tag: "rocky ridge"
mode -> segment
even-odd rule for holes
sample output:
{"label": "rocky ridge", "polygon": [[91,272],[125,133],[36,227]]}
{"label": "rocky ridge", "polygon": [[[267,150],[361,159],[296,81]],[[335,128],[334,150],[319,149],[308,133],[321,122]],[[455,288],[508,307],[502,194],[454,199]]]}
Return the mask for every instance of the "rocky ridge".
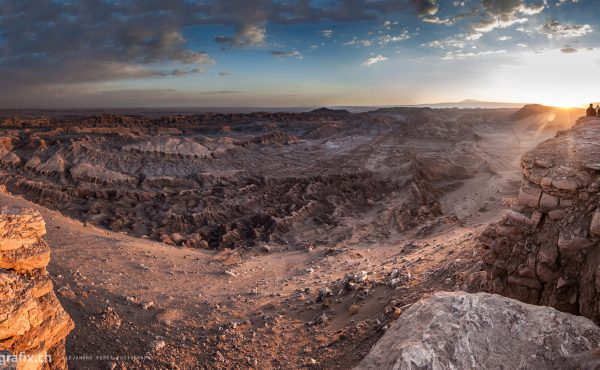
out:
{"label": "rocky ridge", "polygon": [[73,321],[63,309],[53,290],[53,284],[46,270],[50,257],[50,248],[42,237],[46,233],[44,221],[38,212],[30,209],[10,208],[1,208],[0,213],[0,355],[4,364],[8,366],[16,365],[16,369],[63,369],[67,368],[65,349],[65,338],[74,326]]}
{"label": "rocky ridge", "polygon": [[523,182],[519,195],[501,221],[490,226],[482,235],[481,239],[487,250],[484,259],[489,291],[531,303],[551,306],[563,311],[580,314],[599,323],[600,319],[600,220],[600,151],[598,151],[600,139],[600,119],[584,117],[578,120],[572,129],[559,133],[556,137],[541,144],[522,158]]}

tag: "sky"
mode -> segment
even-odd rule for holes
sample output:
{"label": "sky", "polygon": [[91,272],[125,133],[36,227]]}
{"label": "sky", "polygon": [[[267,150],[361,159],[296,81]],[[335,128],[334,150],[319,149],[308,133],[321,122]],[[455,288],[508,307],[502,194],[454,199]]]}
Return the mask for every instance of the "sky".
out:
{"label": "sky", "polygon": [[558,106],[580,106],[592,101],[600,101],[600,52],[597,2],[584,0],[361,0],[80,0],[0,0],[0,108],[211,107],[292,107],[406,105],[461,101],[465,99],[505,102],[539,103]]}

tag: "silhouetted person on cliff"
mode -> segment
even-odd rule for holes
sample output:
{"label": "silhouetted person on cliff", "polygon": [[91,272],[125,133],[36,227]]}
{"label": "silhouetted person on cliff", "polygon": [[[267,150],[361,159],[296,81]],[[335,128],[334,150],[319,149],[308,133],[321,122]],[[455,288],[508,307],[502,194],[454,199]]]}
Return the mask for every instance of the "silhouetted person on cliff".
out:
{"label": "silhouetted person on cliff", "polygon": [[596,111],[593,106],[593,104],[590,104],[586,111],[586,116],[595,116],[597,115]]}

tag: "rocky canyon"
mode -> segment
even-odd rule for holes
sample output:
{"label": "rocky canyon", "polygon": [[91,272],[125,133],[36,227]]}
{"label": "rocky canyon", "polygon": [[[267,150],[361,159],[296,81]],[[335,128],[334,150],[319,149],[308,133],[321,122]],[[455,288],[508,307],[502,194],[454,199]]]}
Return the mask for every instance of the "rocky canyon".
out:
{"label": "rocky canyon", "polygon": [[600,237],[600,217],[596,208],[600,166],[595,150],[600,127],[598,119],[579,119],[581,111],[527,105],[521,109],[466,109],[382,108],[359,113],[324,108],[302,113],[96,114],[92,112],[52,112],[4,113],[0,121],[0,225],[0,270],[3,290],[0,320],[0,353],[23,353],[52,358],[52,363],[18,365],[24,368],[124,369],[135,368],[407,368],[485,368],[499,363],[530,368],[594,368],[600,341],[596,244]]}

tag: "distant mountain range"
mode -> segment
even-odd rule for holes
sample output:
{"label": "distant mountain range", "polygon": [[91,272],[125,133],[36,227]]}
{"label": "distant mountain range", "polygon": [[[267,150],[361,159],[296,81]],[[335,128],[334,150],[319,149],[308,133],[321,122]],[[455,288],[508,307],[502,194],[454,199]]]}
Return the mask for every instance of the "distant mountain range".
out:
{"label": "distant mountain range", "polygon": [[163,115],[178,114],[193,114],[213,112],[220,113],[232,113],[273,112],[289,112],[296,113],[312,111],[316,113],[337,113],[342,114],[368,112],[382,108],[432,108],[493,109],[519,109],[527,105],[522,103],[492,102],[469,99],[458,102],[406,105],[382,105],[360,106],[331,106],[326,108],[312,107],[189,107],[123,108],[69,109],[0,109],[0,117],[20,115],[33,116],[41,115],[53,117],[60,117],[70,115],[78,115],[110,113],[128,115],[132,114],[136,115],[158,117]]}
{"label": "distant mountain range", "polygon": [[519,108],[523,106],[523,103],[492,102],[476,100],[470,99],[469,99],[458,102],[437,103],[431,104],[425,104],[413,105],[416,107],[446,108],[483,108],[487,109],[502,108]]}
{"label": "distant mountain range", "polygon": [[478,108],[487,109],[519,108],[524,107],[525,103],[491,102],[469,99],[458,102],[453,102],[437,103],[425,104],[405,105],[357,106],[336,106],[331,108],[335,109],[342,110],[347,110],[353,113],[365,112],[381,108],[404,107],[413,107],[424,108],[428,107],[433,108],[455,108],[474,109]]}

